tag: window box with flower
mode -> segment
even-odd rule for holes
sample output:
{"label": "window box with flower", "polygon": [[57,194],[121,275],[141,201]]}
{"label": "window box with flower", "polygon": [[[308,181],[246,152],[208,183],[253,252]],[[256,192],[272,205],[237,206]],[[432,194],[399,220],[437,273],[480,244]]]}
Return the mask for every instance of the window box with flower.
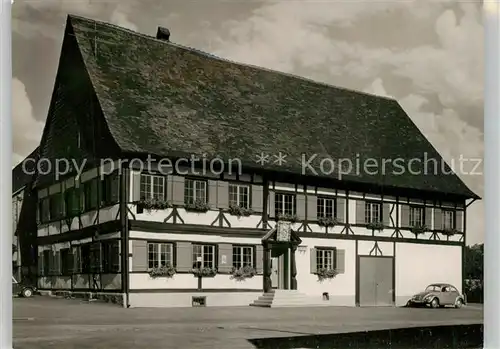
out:
{"label": "window box with flower", "polygon": [[367,224],[366,228],[372,230],[383,231],[384,229],[384,224],[382,222],[378,221],[374,221]]}
{"label": "window box with flower", "polygon": [[233,215],[239,217],[245,216],[249,216],[252,214],[252,210],[247,208],[236,205],[230,205],[228,211],[230,215]]}
{"label": "window box with flower", "polygon": [[193,268],[192,271],[193,275],[194,275],[197,277],[213,277],[217,274],[217,270],[216,268],[208,267],[202,267],[200,268]]}
{"label": "window box with flower", "polygon": [[318,220],[318,225],[325,227],[333,227],[338,224],[338,222],[336,218],[332,217],[319,217]]}
{"label": "window box with flower", "polygon": [[194,202],[190,203],[186,203],[184,207],[186,211],[204,213],[210,210],[210,206],[206,201],[202,200],[195,200]]}
{"label": "window box with flower", "polygon": [[239,268],[233,267],[231,274],[231,279],[234,279],[238,281],[243,281],[246,279],[254,277],[257,273],[256,269],[251,266],[246,266]]}
{"label": "window box with flower", "polygon": [[418,225],[414,225],[411,229],[411,232],[417,236],[425,233],[428,231],[428,227],[426,225],[422,224],[416,224]]}
{"label": "window box with flower", "polygon": [[146,199],[142,198],[137,204],[138,208],[150,212],[154,210],[164,210],[172,207],[172,204],[168,201],[163,199],[157,198],[150,198]]}
{"label": "window box with flower", "polygon": [[320,268],[322,269],[318,269],[317,272],[318,280],[321,281],[332,279],[336,277],[339,273],[336,269],[324,268]]}
{"label": "window box with flower", "polygon": [[176,270],[172,265],[168,264],[163,266],[153,268],[149,270],[149,274],[151,278],[158,278],[162,277],[171,278],[175,275],[176,271]]}

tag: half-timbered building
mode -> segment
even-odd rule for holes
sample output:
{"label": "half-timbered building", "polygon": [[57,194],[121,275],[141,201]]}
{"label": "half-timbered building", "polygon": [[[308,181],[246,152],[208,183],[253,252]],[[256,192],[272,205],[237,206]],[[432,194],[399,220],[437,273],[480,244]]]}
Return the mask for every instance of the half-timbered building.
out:
{"label": "half-timbered building", "polygon": [[[291,75],[229,61],[170,41],[170,32],[160,27],[156,37],[76,16],[68,16],[55,85],[40,148],[40,164],[34,185],[37,195],[38,286],[42,291],[84,293],[117,299],[126,307],[158,306],[283,305],[403,305],[414,292],[433,282],[447,282],[461,288],[467,205],[479,198],[453,173],[395,100],[331,86]],[[70,159],[74,165],[62,175],[54,168],[59,159]],[[345,164],[331,159],[349,159],[354,167],[370,162],[367,168],[345,170]],[[84,163],[83,172],[76,171]]]}

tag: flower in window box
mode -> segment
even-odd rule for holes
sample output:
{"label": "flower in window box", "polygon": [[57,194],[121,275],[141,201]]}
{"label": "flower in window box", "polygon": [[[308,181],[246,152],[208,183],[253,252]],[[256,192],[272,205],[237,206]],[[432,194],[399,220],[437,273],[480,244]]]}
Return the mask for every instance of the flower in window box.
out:
{"label": "flower in window box", "polygon": [[293,223],[295,223],[299,221],[298,217],[296,215],[288,214],[279,214],[278,217],[278,221],[285,221]]}
{"label": "flower in window box", "polygon": [[384,229],[384,224],[382,222],[378,221],[376,222],[371,222],[367,224],[367,229],[375,230],[379,231],[383,231]]}
{"label": "flower in window box", "polygon": [[175,275],[176,271],[174,267],[172,265],[168,264],[167,265],[159,267],[152,268],[149,272],[149,275],[153,278],[164,277],[171,278]]}
{"label": "flower in window box", "polygon": [[332,217],[320,217],[318,220],[318,225],[326,227],[332,227],[338,224],[338,222],[336,218]]}
{"label": "flower in window box", "polygon": [[246,266],[239,268],[233,267],[231,274],[232,274],[231,278],[240,281],[242,281],[248,278],[251,278],[257,274],[257,273],[256,269],[250,266]]}
{"label": "flower in window box", "polygon": [[186,211],[201,212],[208,212],[206,211],[210,210],[210,205],[204,201],[202,200],[197,200],[193,203],[189,203],[185,204],[185,207]]}
{"label": "flower in window box", "polygon": [[319,281],[322,281],[328,279],[332,279],[336,277],[339,274],[337,270],[336,269],[322,268],[320,269],[318,269],[316,274],[317,274]]}
{"label": "flower in window box", "polygon": [[230,205],[229,208],[228,212],[232,215],[239,216],[237,217],[245,216],[249,216],[252,214],[252,210],[236,205]]}
{"label": "flower in window box", "polygon": [[458,231],[456,229],[452,228],[442,229],[442,234],[448,236],[452,236],[458,233]]}
{"label": "flower in window box", "polygon": [[162,210],[167,209],[172,207],[171,203],[166,200],[154,198],[149,198],[151,199],[141,199],[137,204],[140,208],[144,209],[149,212],[153,210]]}
{"label": "flower in window box", "polygon": [[217,274],[217,270],[215,268],[207,267],[203,267],[201,268],[193,268],[192,271],[193,274],[198,277],[212,277],[216,275]]}
{"label": "flower in window box", "polygon": [[418,235],[423,234],[428,231],[428,227],[427,226],[422,224],[417,224],[419,225],[416,225],[411,228],[411,232],[417,236]]}

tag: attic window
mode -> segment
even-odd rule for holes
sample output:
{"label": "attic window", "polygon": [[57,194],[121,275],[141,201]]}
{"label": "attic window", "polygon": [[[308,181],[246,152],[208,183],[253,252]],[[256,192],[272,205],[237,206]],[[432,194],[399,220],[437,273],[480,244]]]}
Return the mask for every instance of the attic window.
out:
{"label": "attic window", "polygon": [[160,40],[169,41],[170,36],[170,32],[169,29],[162,27],[158,27],[157,34],[156,33],[156,38]]}

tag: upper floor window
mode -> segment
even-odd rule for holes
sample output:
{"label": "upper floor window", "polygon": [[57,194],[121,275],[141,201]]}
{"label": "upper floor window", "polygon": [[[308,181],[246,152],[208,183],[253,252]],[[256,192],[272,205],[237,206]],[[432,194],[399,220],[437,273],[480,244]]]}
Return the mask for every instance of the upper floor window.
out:
{"label": "upper floor window", "polygon": [[193,204],[198,201],[207,203],[207,182],[202,180],[185,179],[185,204]]}
{"label": "upper floor window", "polygon": [[66,215],[71,217],[79,213],[80,207],[78,197],[78,190],[75,188],[69,188],[65,193],[65,199]]}
{"label": "upper floor window", "polygon": [[332,218],[336,216],[336,201],[334,198],[330,198],[318,197],[317,200],[317,217],[320,218]]}
{"label": "upper floor window", "polygon": [[119,177],[116,172],[106,176],[102,181],[102,188],[101,199],[102,203],[107,204],[114,204],[119,202],[119,191],[120,187],[119,182]]}
{"label": "upper floor window", "polygon": [[233,246],[233,267],[238,269],[246,266],[253,267],[253,247],[251,246]]}
{"label": "upper floor window", "polygon": [[84,211],[95,209],[98,207],[98,178],[94,178],[94,179],[88,181],[84,183],[83,184],[83,201]]}
{"label": "upper floor window", "polygon": [[63,217],[63,207],[61,198],[61,194],[59,193],[60,194],[55,194],[49,197],[50,217],[51,220],[59,219]]}
{"label": "upper floor window", "polygon": [[318,270],[323,269],[332,270],[336,268],[336,262],[335,249],[317,248],[316,251],[316,265]]}
{"label": "upper floor window", "polygon": [[288,215],[294,215],[295,213],[295,194],[275,193],[275,212],[276,216],[283,214]]}
{"label": "upper floor window", "polygon": [[148,243],[148,266],[150,269],[155,268],[163,267],[168,265],[173,266],[173,244],[169,243]]}
{"label": "upper floor window", "polygon": [[455,212],[451,210],[443,210],[442,215],[443,225],[442,223],[443,229],[453,229],[454,227],[454,214]]}
{"label": "upper floor window", "polygon": [[191,247],[193,247],[193,268],[215,268],[215,246],[211,245],[201,245],[195,244]]}
{"label": "upper floor window", "polygon": [[247,185],[233,184],[229,184],[229,205],[232,206],[237,206],[248,209],[249,207],[249,186]]}
{"label": "upper floor window", "polygon": [[382,219],[381,204],[377,202],[366,202],[365,205],[365,224],[381,222]]}
{"label": "upper floor window", "polygon": [[409,223],[411,227],[420,226],[424,225],[424,208],[422,207],[410,207],[409,212]]}
{"label": "upper floor window", "polygon": [[163,176],[141,174],[140,187],[140,195],[141,199],[146,200],[164,200],[165,190],[165,177]]}

